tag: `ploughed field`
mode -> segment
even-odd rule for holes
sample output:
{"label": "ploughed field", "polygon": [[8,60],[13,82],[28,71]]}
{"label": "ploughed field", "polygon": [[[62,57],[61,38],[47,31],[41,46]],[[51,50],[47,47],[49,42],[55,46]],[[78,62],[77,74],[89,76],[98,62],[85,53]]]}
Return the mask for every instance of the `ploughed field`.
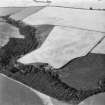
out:
{"label": "ploughed field", "polygon": [[[17,21],[13,20],[7,16],[7,17],[2,18],[6,21],[6,23],[15,27],[19,29],[19,33],[25,37],[25,38],[10,38],[6,45],[0,48],[0,73],[2,73],[8,76],[9,77],[21,82],[24,84],[28,85],[30,87],[57,99],[60,100],[70,103],[74,104],[74,105],[79,103],[88,97],[98,93],[105,92],[105,56],[104,54],[100,54],[90,53],[87,55],[83,57],[76,58],[72,60],[62,68],[55,70],[54,68],[50,68],[49,66],[48,64],[44,64],[32,65],[24,65],[16,62],[16,60],[25,54],[31,52],[31,51],[36,49],[41,46],[44,41],[53,28],[54,26],[51,25],[33,26],[28,25],[20,21]],[[47,70],[45,67],[49,67]]]}
{"label": "ploughed field", "polygon": [[23,11],[21,10],[28,8],[26,7],[0,7],[0,16],[3,16],[13,14],[17,12]]}

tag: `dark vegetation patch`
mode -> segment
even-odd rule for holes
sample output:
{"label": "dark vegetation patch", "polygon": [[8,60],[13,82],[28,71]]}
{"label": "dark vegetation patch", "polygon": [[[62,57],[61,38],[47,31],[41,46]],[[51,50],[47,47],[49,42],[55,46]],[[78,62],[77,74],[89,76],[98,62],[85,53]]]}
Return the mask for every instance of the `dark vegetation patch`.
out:
{"label": "dark vegetation patch", "polygon": [[[36,38],[36,32],[37,28],[25,24],[20,21],[17,21],[13,20],[7,16],[8,17],[3,17],[6,21],[7,23],[11,24],[16,27],[18,27],[21,34],[25,36],[25,39],[23,39],[11,38],[9,42],[5,46],[0,49],[0,73],[2,73],[6,75],[31,87],[40,91],[41,92],[58,99],[59,100],[65,101],[69,103],[71,103],[75,105],[79,103],[89,96],[103,92],[105,92],[105,81],[103,78],[96,82],[100,83],[99,84],[98,87],[93,89],[93,88],[86,89],[82,88],[83,86],[84,85],[80,85],[80,88],[74,86],[77,84],[71,84],[74,82],[68,83],[61,78],[61,75],[65,76],[65,74],[72,72],[72,75],[75,75],[76,72],[78,76],[79,77],[74,79],[79,79],[80,76],[79,71],[85,74],[85,70],[87,73],[86,67],[90,68],[89,69],[89,74],[87,75],[91,74],[91,70],[93,70],[92,72],[92,76],[95,71],[95,67],[93,67],[93,64],[99,66],[98,69],[101,69],[100,73],[101,72],[105,73],[102,70],[102,68],[105,69],[104,66],[104,55],[97,55],[93,54],[87,55],[91,57],[82,57],[78,58],[75,60],[73,60],[63,67],[56,72],[52,69],[47,70],[45,69],[48,64],[41,64],[40,66],[26,65],[21,64],[16,62],[17,59],[23,55],[29,52],[38,48],[40,41]],[[92,56],[94,59],[95,60],[90,59]],[[82,83],[83,79],[81,79],[80,83]],[[37,33],[39,33],[42,31],[38,31]],[[87,61],[91,63],[88,64]],[[96,60],[95,61],[95,62],[92,61]],[[101,62],[101,63],[99,62],[100,60]],[[103,74],[99,75],[102,76],[102,75]],[[72,76],[71,80],[73,78]],[[71,79],[67,78],[68,79],[70,80]],[[41,30],[44,31],[43,29]],[[96,57],[97,59],[94,58]]]}
{"label": "dark vegetation patch", "polygon": [[105,78],[105,55],[103,54],[96,54],[90,53],[89,55],[82,57],[77,58],[74,60],[65,65],[66,66],[62,68],[60,72],[59,72],[61,76],[60,77],[61,80],[67,84],[79,89],[83,89],[86,90],[91,89],[95,89],[99,87],[99,84],[98,83],[101,78]]}

